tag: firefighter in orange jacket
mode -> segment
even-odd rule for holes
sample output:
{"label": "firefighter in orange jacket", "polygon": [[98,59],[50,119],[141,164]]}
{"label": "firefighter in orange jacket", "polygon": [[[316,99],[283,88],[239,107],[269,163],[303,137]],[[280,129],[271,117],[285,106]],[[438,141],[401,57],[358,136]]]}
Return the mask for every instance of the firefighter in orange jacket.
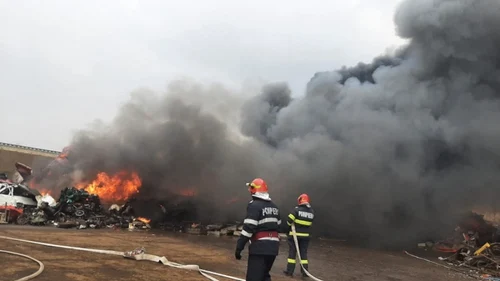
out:
{"label": "firefighter in orange jacket", "polygon": [[248,249],[249,251],[246,281],[271,281],[270,271],[279,252],[279,239],[278,230],[281,223],[279,209],[271,200],[268,193],[268,188],[266,182],[260,178],[256,178],[251,183],[247,183],[252,198],[247,207],[247,214],[243,224],[243,228],[237,243],[235,254],[236,259],[241,259],[241,253],[247,242],[251,241]]}
{"label": "firefighter in orange jacket", "polygon": [[[310,228],[312,225],[314,218],[314,211],[311,206],[309,196],[306,194],[302,194],[297,198],[298,204],[288,216],[287,221],[288,227],[293,223],[295,224],[296,232],[301,259],[300,262],[303,267],[307,270],[309,264],[307,254],[310,238]],[[296,264],[296,257],[297,251],[292,234],[292,230],[290,228],[288,235],[289,252],[286,269],[283,273],[288,276],[293,276]],[[303,277],[307,277],[307,276],[301,266],[301,272]]]}

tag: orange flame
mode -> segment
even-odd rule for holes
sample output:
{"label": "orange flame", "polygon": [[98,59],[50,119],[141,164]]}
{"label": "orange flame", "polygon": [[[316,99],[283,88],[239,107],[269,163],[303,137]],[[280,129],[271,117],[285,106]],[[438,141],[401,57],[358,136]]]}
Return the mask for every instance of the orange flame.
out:
{"label": "orange flame", "polygon": [[130,173],[123,171],[111,176],[103,172],[98,173],[96,179],[87,185],[83,184],[77,184],[76,188],[83,188],[91,194],[98,195],[103,202],[113,202],[126,200],[134,194],[138,193],[142,183],[136,172]]}
{"label": "orange flame", "polygon": [[28,182],[28,185],[31,189],[36,190],[43,196],[48,195],[52,195],[53,190],[48,189],[44,187],[39,186],[37,183],[35,183],[33,179]]}
{"label": "orange flame", "polygon": [[51,195],[51,190],[47,190],[49,189],[41,188],[43,189],[38,190],[41,195],[43,196],[47,195]]}
{"label": "orange flame", "polygon": [[149,224],[151,220],[143,217],[139,217],[135,219],[139,221],[140,221],[144,223]]}

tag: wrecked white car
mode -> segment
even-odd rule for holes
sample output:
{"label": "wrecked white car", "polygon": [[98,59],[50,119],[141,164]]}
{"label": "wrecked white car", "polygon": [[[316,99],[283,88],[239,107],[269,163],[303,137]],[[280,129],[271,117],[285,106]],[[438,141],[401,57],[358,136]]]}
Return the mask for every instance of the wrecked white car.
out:
{"label": "wrecked white car", "polygon": [[22,209],[26,207],[30,207],[37,208],[37,203],[36,196],[40,194],[33,193],[35,192],[23,185],[4,182],[0,182],[0,208],[5,207],[12,207]]}

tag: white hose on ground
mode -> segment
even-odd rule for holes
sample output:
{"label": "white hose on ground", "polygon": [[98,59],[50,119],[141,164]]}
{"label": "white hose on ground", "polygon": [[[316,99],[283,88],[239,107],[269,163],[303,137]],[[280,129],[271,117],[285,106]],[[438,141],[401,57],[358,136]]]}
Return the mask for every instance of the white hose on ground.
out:
{"label": "white hose on ground", "polygon": [[[246,281],[244,279],[215,272],[202,269],[197,265],[185,265],[169,261],[167,258],[149,254],[145,254],[144,252],[135,253],[131,252],[123,252],[108,250],[94,249],[88,248],[67,246],[54,244],[35,241],[21,239],[3,236],[0,236],[0,239],[10,240],[15,241],[39,245],[58,248],[98,253],[112,255],[116,255],[131,259],[138,260],[145,260],[149,261],[160,262],[165,265],[176,268],[188,270],[196,270],[205,277],[212,281],[219,281],[219,280],[209,275],[213,275],[221,277],[238,281]],[[17,281],[22,281],[20,280],[14,280]]]}
{"label": "white hose on ground", "polygon": [[477,276],[464,271],[459,270],[456,268],[450,267],[443,264],[438,263],[412,254],[406,251],[404,251],[406,255],[435,265],[451,270],[476,279],[479,277]]}
{"label": "white hose on ground", "polygon": [[0,253],[4,253],[17,256],[23,257],[31,260],[39,264],[39,269],[34,273],[24,277],[14,280],[15,281],[26,281],[32,279],[36,277],[42,273],[44,269],[44,264],[40,261],[30,256],[19,253],[4,250],[0,250]]}
{"label": "white hose on ground", "polygon": [[[300,255],[300,250],[298,240],[297,238],[295,225],[296,224],[292,223],[291,228],[294,241],[296,249],[297,254],[299,258],[299,261],[303,260],[302,259]],[[301,267],[306,274],[308,276],[312,279],[316,281],[324,281],[318,278],[317,278],[308,272],[304,267],[301,261],[300,263]]]}

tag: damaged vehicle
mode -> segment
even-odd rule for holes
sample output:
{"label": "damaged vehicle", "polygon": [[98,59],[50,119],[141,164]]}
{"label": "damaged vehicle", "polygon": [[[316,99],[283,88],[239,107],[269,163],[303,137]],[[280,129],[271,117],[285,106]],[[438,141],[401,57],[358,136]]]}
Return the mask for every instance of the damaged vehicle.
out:
{"label": "damaged vehicle", "polygon": [[9,211],[9,215],[7,219],[9,222],[17,219],[23,214],[27,212],[28,213],[37,208],[36,196],[39,195],[37,191],[32,190],[26,186],[20,184],[16,184],[5,181],[0,183],[0,210],[5,210]]}
{"label": "damaged vehicle", "polygon": [[0,206],[12,206],[21,209],[25,207],[37,207],[37,203],[36,198],[38,192],[34,191],[23,185],[4,182],[0,184]]}
{"label": "damaged vehicle", "polygon": [[86,191],[77,189],[73,187],[62,190],[59,200],[56,202],[50,195],[39,196],[36,210],[32,212],[23,214],[18,220],[18,224],[31,224],[38,225],[52,222],[55,223],[80,222],[89,220],[93,217],[101,213],[102,209],[99,198],[97,196],[88,194]]}
{"label": "damaged vehicle", "polygon": [[37,207],[37,203],[36,196],[40,195],[38,191],[29,188],[26,183],[26,180],[29,180],[32,174],[32,168],[22,163],[18,162],[15,165],[16,171],[13,175],[13,180],[9,179],[7,173],[0,173],[0,210],[3,210],[6,214],[5,218],[6,222],[12,222],[17,220],[24,212],[30,212]]}

